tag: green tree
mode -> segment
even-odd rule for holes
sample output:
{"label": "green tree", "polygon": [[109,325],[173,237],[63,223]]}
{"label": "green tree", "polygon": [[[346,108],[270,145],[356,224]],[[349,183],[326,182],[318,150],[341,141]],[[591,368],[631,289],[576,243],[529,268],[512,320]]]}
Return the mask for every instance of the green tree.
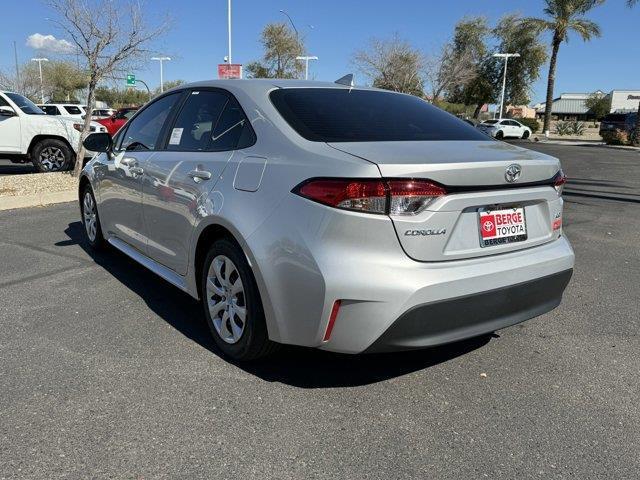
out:
{"label": "green tree", "polygon": [[454,51],[460,52],[466,49],[470,53],[475,69],[475,76],[471,81],[450,91],[446,99],[451,102],[475,106],[474,118],[478,118],[483,105],[496,102],[502,87],[504,62],[491,56],[494,51],[520,53],[521,57],[510,62],[507,74],[505,94],[505,102],[513,104],[528,104],[531,84],[539,78],[540,69],[546,60],[546,47],[539,42],[537,33],[529,28],[525,28],[519,16],[515,14],[508,14],[503,17],[493,29],[489,27],[484,17],[465,18],[456,25],[453,39]]}
{"label": "green tree", "polygon": [[595,117],[594,122],[599,119],[600,119],[610,112],[611,104],[610,98],[601,92],[597,91],[590,94],[585,101],[585,105],[588,109]]}
{"label": "green tree", "polygon": [[303,64],[295,58],[302,55],[304,51],[304,45],[302,39],[296,34],[284,23],[272,23],[266,25],[261,35],[261,40],[264,50],[264,54],[262,60],[251,62],[246,66],[247,76],[250,78],[300,78],[304,68]]}
{"label": "green tree", "polygon": [[551,46],[551,54],[549,68],[545,112],[543,131],[548,132],[550,124],[556,68],[559,49],[562,43],[567,41],[570,31],[579,34],[583,41],[589,41],[592,37],[600,37],[600,27],[595,23],[583,16],[591,10],[605,1],[603,0],[545,0],[546,6],[543,10],[547,18],[527,18],[523,20],[523,25],[537,32],[549,31],[552,35]]}
{"label": "green tree", "polygon": [[[176,80],[165,81],[163,85],[163,91],[166,91],[172,88],[182,85],[186,83],[184,80],[178,79]],[[154,97],[160,93],[160,89],[158,86],[153,92]]]}
{"label": "green tree", "polygon": [[[520,53],[521,57],[510,60],[508,67],[505,92],[505,105],[521,105],[530,103],[531,86],[540,76],[540,70],[547,59],[546,46],[540,42],[536,32],[522,24],[520,16],[516,14],[508,14],[501,19],[493,30],[493,34],[498,42],[497,50],[501,52]],[[494,64],[500,67],[492,69],[495,91],[499,91],[501,87],[504,65],[500,58]]]}
{"label": "green tree", "polygon": [[364,49],[354,52],[353,62],[362,73],[371,80],[374,87],[420,96],[424,96],[424,74],[425,60],[421,52],[413,47],[407,42],[401,39],[397,34],[389,39],[371,39],[368,46]]}
{"label": "green tree", "polygon": [[44,92],[51,102],[55,102],[78,101],[78,91],[86,87],[88,82],[88,77],[86,72],[77,67],[74,63],[62,61],[51,61],[43,63]]}

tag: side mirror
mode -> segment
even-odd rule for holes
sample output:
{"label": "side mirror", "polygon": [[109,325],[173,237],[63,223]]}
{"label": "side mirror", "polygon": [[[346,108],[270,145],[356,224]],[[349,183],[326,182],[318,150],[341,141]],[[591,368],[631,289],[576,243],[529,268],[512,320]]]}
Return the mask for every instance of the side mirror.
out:
{"label": "side mirror", "polygon": [[8,106],[0,106],[0,116],[12,117],[17,115],[15,111],[12,107]]}
{"label": "side mirror", "polygon": [[112,153],[113,143],[110,133],[92,133],[84,140],[83,144],[86,149],[90,151],[104,153]]}

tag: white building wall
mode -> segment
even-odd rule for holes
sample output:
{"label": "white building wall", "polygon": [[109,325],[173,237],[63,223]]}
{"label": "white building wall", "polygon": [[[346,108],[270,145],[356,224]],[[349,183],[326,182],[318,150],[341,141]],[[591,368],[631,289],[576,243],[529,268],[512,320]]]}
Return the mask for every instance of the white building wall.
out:
{"label": "white building wall", "polygon": [[640,103],[640,90],[614,90],[610,93],[611,101],[611,112],[626,112],[637,111]]}

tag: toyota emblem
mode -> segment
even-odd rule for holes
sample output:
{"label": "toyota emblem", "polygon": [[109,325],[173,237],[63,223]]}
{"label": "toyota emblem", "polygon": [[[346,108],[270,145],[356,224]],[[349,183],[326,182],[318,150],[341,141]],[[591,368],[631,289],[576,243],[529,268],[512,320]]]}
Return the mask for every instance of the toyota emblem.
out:
{"label": "toyota emblem", "polygon": [[517,181],[521,175],[522,171],[522,169],[520,165],[516,164],[513,164],[508,166],[505,172],[505,180],[509,183],[513,183]]}
{"label": "toyota emblem", "polygon": [[490,232],[494,227],[493,222],[489,221],[485,221],[483,224],[483,227],[485,231]]}

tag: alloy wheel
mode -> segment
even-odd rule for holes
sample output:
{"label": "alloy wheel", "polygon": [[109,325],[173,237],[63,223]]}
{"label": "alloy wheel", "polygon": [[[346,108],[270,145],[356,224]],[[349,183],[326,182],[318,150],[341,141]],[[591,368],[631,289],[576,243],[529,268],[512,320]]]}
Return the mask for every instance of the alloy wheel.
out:
{"label": "alloy wheel", "polygon": [[90,241],[93,242],[96,240],[97,228],[97,215],[95,203],[92,195],[89,190],[84,194],[83,207],[83,213],[84,223],[87,235]]}
{"label": "alloy wheel", "polygon": [[223,341],[230,344],[237,343],[242,336],[246,324],[247,308],[244,287],[236,265],[225,255],[217,255],[212,261],[207,275],[206,290],[209,311],[215,330]]}
{"label": "alloy wheel", "polygon": [[65,161],[64,152],[60,148],[51,146],[45,148],[40,152],[39,157],[39,162],[43,169],[49,171],[57,171],[63,169],[65,165]]}

